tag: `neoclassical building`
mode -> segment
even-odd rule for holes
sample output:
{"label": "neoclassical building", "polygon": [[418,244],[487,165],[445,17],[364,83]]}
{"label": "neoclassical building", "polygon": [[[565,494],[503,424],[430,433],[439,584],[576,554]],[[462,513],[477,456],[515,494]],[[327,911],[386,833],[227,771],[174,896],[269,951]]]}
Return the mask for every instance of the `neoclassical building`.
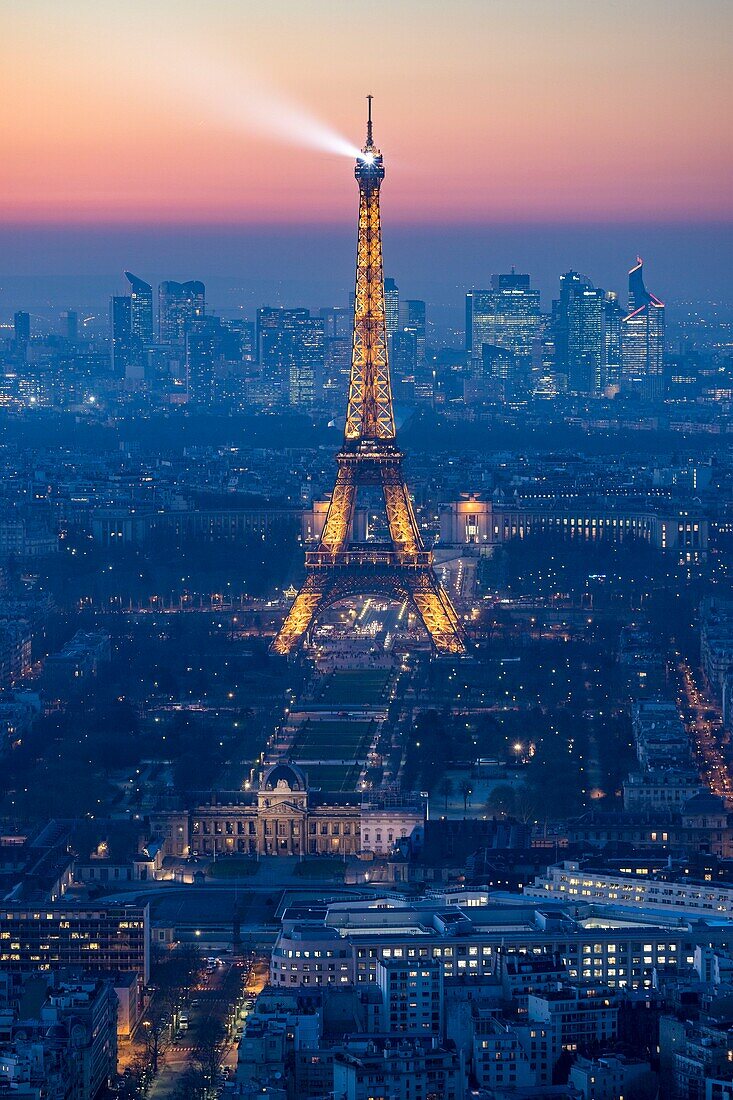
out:
{"label": "neoclassical building", "polygon": [[387,855],[399,840],[407,837],[416,849],[422,846],[426,808],[424,800],[416,796],[366,801],[358,794],[328,794],[309,787],[306,773],[292,763],[278,763],[263,772],[257,791],[225,794],[193,809],[162,811],[151,815],[152,838],[162,843],[164,855],[170,857],[243,855],[268,856],[352,855],[364,851]]}

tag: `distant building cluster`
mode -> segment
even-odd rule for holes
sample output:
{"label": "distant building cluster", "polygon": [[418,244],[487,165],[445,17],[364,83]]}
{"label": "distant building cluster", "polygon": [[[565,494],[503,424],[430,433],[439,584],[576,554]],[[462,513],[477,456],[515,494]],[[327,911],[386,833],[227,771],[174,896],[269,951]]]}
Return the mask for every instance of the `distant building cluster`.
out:
{"label": "distant building cluster", "polygon": [[529,388],[548,394],[565,391],[593,396],[626,392],[649,398],[661,396],[665,355],[665,306],[646,290],[640,258],[629,273],[628,308],[624,312],[615,293],[596,288],[588,278],[572,270],[560,277],[560,296],[553,304],[549,324],[541,313],[539,292],[531,287],[529,275],[513,273],[493,276],[491,291],[471,291],[466,297],[466,348],[475,372],[498,385],[506,396],[516,396]]}
{"label": "distant building cluster", "polygon": [[[100,332],[94,317],[80,318],[79,310],[65,310],[59,332],[46,333],[28,311],[17,310],[2,359],[0,403],[17,407],[64,407],[93,411],[95,406],[128,405],[144,396],[162,408],[183,404],[192,408],[242,411],[290,408],[341,415],[348,386],[352,348],[352,307],[347,305],[316,308],[262,305],[250,317],[218,315],[201,280],[164,280],[156,287],[128,270],[125,292],[111,296],[106,332]],[[488,289],[474,288],[466,294],[463,347],[440,347],[425,300],[403,297],[395,278],[385,278],[385,310],[393,393],[398,407],[443,408],[460,417],[475,416],[478,409],[550,398],[560,402],[622,399],[617,406],[641,401],[651,409],[667,399],[729,400],[733,391],[726,362],[715,346],[711,352],[672,340],[667,332],[665,304],[647,289],[640,258],[629,271],[625,304],[615,292],[600,289],[586,276],[571,269],[559,278],[559,295],[545,312],[529,274],[512,271],[491,275]],[[702,411],[686,409],[694,424]]]}

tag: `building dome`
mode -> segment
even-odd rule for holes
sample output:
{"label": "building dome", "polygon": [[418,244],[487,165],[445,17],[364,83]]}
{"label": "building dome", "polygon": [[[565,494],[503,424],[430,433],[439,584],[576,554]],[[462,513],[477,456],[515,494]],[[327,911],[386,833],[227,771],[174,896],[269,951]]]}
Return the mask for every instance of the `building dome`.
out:
{"label": "building dome", "polygon": [[294,791],[306,791],[306,783],[304,773],[297,767],[291,764],[276,764],[265,773],[262,785],[262,789],[266,791],[273,791],[279,789],[288,789]]}

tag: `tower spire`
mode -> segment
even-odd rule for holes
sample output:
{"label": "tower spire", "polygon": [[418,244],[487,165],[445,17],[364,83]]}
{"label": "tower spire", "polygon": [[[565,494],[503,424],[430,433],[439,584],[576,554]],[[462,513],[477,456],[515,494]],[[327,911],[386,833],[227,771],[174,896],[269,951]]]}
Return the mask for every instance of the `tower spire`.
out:
{"label": "tower spire", "polygon": [[372,111],[372,105],[373,95],[367,95],[368,107],[367,134],[365,149],[369,149],[373,147]]}

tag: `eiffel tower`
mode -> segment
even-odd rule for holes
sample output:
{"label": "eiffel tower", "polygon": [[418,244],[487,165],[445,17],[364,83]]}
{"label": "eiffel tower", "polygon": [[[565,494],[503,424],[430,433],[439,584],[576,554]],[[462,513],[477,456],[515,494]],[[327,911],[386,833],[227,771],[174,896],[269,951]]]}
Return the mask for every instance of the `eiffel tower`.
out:
{"label": "eiffel tower", "polygon": [[[439,655],[463,654],[466,640],[453,605],[433,571],[433,555],[423,544],[402,470],[403,453],[397,447],[388,358],[380,214],[380,186],[385,174],[382,154],[373,142],[371,100],[368,96],[367,140],[356,162],[355,176],[359,186],[359,216],[352,353],[348,402],[343,445],[337,456],[337,477],[318,547],[306,553],[306,577],[271,648],[277,653],[290,654],[325,608],[345,599],[369,594],[412,603]],[[378,485],[383,491],[389,534],[388,542],[359,544],[352,541],[353,520],[358,488]]]}

